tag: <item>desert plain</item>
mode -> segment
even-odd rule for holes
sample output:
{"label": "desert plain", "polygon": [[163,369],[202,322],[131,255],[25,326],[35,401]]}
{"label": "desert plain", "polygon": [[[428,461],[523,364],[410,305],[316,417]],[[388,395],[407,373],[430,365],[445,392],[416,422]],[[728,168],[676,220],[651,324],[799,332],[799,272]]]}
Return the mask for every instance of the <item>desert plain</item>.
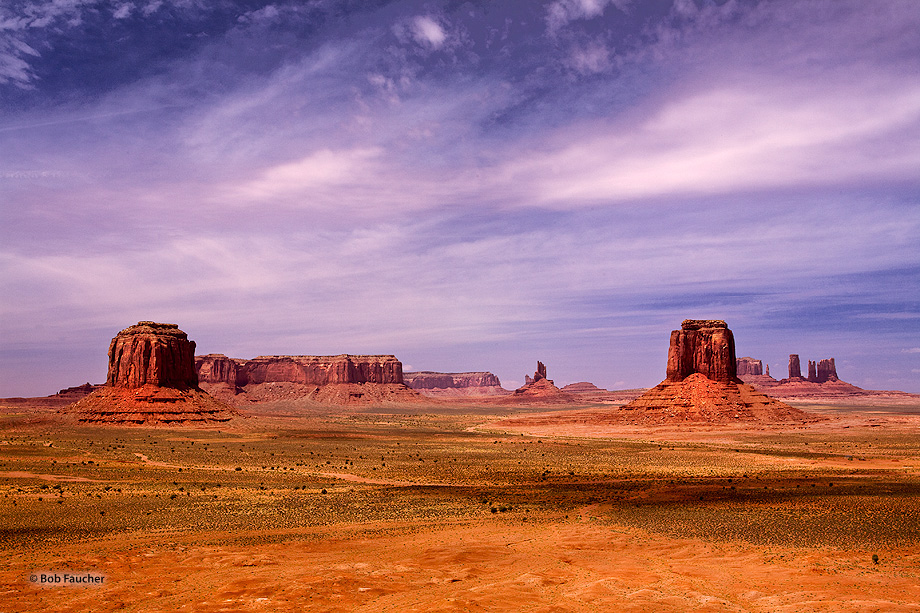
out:
{"label": "desert plain", "polygon": [[[884,404],[798,404],[819,419],[807,424],[642,427],[597,418],[617,410],[616,405],[512,406],[481,400],[433,400],[424,404],[322,407],[293,402],[260,403],[229,422],[204,428],[81,425],[49,404],[0,403],[0,557],[0,611],[596,611],[920,611],[920,406],[903,401]],[[96,576],[91,585],[41,584],[41,576]]]}

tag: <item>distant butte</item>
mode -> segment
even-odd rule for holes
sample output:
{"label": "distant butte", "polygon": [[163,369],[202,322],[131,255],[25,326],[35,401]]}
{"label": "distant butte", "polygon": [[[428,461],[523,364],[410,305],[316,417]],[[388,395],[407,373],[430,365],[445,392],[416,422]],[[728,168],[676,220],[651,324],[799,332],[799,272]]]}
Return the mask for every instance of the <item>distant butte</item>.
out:
{"label": "distant butte", "polygon": [[578,402],[579,398],[571,393],[565,392],[556,387],[553,381],[547,378],[547,368],[542,362],[538,361],[536,370],[533,377],[525,376],[525,385],[515,390],[512,395],[499,400],[500,403],[516,403],[520,402],[531,403],[545,403],[550,404]]}
{"label": "distant butte", "polygon": [[107,383],[63,411],[75,414],[80,421],[90,423],[136,424],[202,424],[229,421],[237,412],[229,406],[213,398],[199,388],[193,360],[195,345],[177,325],[142,321],[119,332],[111,341],[108,354],[109,360]]}
{"label": "distant butte", "polygon": [[635,400],[620,408],[624,420],[658,423],[704,422],[713,424],[751,421],[776,423],[812,421],[811,417],[806,413],[757,391],[751,386],[743,383],[737,376],[734,338],[732,332],[723,320],[685,320],[680,329],[671,333],[666,379]]}

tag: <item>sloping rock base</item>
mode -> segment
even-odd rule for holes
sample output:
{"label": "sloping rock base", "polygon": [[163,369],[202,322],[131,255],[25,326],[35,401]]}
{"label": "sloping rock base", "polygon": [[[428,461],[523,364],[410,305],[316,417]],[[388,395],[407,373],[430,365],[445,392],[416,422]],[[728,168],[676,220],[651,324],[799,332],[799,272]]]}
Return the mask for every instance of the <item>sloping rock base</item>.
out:
{"label": "sloping rock base", "polygon": [[198,389],[181,389],[162,387],[149,384],[137,388],[103,387],[70,406],[66,412],[74,414],[82,423],[134,424],[138,425],[205,424],[226,422],[239,414],[234,408]]}

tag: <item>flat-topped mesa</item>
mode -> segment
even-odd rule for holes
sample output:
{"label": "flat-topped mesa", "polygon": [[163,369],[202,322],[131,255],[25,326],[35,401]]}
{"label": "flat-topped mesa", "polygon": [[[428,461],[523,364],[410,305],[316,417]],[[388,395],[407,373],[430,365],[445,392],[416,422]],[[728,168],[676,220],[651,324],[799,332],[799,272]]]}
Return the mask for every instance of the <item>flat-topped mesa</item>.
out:
{"label": "flat-topped mesa", "polygon": [[344,354],[333,356],[259,356],[251,360],[232,359],[220,354],[210,354],[194,358],[200,382],[210,384],[225,383],[234,387],[241,387],[252,384],[273,383],[281,382],[320,386],[331,384],[360,383],[403,384],[402,363],[393,355],[354,355]]}
{"label": "flat-topped mesa", "polygon": [[108,352],[109,362],[106,385],[111,387],[138,388],[147,385],[180,389],[196,389],[199,384],[194,362],[195,342],[189,340],[186,333],[180,330],[177,325],[147,321],[142,321],[119,332],[111,341]]}
{"label": "flat-topped mesa", "polygon": [[667,381],[681,381],[692,374],[699,373],[713,381],[726,382],[737,382],[735,348],[733,334],[723,320],[684,320],[680,330],[672,331],[667,366]]}
{"label": "flat-topped mesa", "polygon": [[501,383],[498,377],[490,372],[471,372],[449,373],[426,371],[419,372],[404,372],[403,377],[406,385],[426,396],[439,397],[456,397],[497,396],[506,395],[511,392],[501,387]]}
{"label": "flat-topped mesa", "polygon": [[789,357],[788,378],[791,379],[802,378],[801,369],[800,358],[798,354],[790,354]]}
{"label": "flat-topped mesa", "polygon": [[748,357],[743,357],[736,360],[736,376],[741,377],[747,375],[764,375],[764,366],[761,360]]}

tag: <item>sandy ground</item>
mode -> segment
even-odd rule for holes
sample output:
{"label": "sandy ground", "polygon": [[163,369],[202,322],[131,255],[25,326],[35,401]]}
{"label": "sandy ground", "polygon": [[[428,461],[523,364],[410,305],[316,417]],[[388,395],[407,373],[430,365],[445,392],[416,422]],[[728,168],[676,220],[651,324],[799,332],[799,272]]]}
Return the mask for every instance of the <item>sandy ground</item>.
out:
{"label": "sandy ground", "polygon": [[[608,611],[920,611],[920,407],[814,407],[827,419],[798,428],[586,429],[583,416],[599,407],[582,407],[561,414],[554,430],[546,412],[531,408],[512,416],[438,406],[306,415],[288,406],[270,407],[227,430],[80,427],[44,409],[0,408],[0,611]],[[97,585],[41,585],[40,578],[65,575],[101,577]]]}

